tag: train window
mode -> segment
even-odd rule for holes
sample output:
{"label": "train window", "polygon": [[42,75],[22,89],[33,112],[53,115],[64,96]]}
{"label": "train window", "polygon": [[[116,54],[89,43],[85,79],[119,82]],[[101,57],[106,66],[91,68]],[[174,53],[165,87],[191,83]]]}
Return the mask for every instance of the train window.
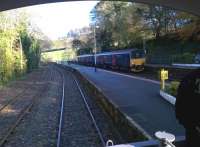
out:
{"label": "train window", "polygon": [[143,58],[145,55],[145,51],[143,50],[136,50],[138,51],[133,51],[131,57],[134,58]]}

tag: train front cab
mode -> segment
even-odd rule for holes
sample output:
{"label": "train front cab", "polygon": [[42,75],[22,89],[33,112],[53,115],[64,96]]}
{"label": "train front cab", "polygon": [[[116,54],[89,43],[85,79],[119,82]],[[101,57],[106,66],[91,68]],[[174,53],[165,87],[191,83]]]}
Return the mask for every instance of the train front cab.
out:
{"label": "train front cab", "polygon": [[145,50],[134,50],[133,52],[132,50],[130,57],[131,55],[130,62],[130,68],[132,72],[140,72],[144,70],[144,65],[146,60],[145,55],[145,53],[146,55]]}

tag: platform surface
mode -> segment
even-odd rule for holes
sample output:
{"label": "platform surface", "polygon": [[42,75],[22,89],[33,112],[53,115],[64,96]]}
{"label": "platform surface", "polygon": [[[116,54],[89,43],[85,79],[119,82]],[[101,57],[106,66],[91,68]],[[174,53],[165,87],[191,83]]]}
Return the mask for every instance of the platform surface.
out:
{"label": "platform surface", "polygon": [[169,132],[177,136],[184,136],[184,129],[178,122],[175,117],[174,106],[159,96],[159,92],[160,86],[158,82],[156,81],[140,78],[129,76],[125,74],[120,74],[116,72],[99,69],[95,72],[93,67],[89,67],[77,65],[70,65],[79,71],[85,76],[99,87],[106,95],[110,99],[125,113],[130,117],[144,129],[147,133],[153,137],[155,132],[159,130]]}

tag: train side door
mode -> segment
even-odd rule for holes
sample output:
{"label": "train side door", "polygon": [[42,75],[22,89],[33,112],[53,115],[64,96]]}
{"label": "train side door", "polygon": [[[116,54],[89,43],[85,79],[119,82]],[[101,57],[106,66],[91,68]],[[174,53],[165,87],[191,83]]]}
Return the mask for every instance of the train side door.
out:
{"label": "train side door", "polygon": [[116,55],[112,55],[112,68],[115,68],[117,66],[116,61]]}

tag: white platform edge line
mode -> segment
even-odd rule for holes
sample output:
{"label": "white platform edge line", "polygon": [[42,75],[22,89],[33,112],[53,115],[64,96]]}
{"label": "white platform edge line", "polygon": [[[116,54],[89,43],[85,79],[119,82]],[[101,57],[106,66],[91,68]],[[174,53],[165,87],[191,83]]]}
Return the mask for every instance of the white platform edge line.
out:
{"label": "white platform edge line", "polygon": [[141,80],[146,82],[150,82],[156,84],[160,84],[160,82],[158,81],[153,80],[140,77],[132,76],[134,75],[129,75],[121,73],[111,71],[102,69],[97,68],[99,69],[97,70],[100,70],[110,73],[122,76],[128,77],[134,79]]}
{"label": "white platform edge line", "polygon": [[170,95],[165,92],[161,90],[160,91],[160,96],[164,98],[166,100],[173,105],[175,105],[176,99],[174,96]]}

